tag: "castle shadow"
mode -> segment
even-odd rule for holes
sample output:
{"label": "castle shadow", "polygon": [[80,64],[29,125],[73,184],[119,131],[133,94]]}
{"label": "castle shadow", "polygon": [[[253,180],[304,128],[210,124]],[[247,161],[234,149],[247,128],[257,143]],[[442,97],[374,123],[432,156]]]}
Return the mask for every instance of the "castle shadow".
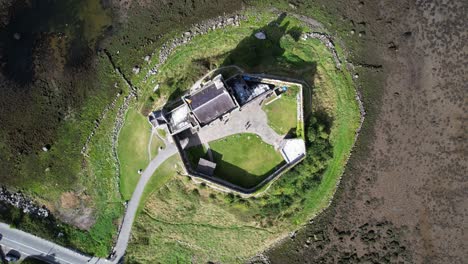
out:
{"label": "castle shadow", "polygon": [[[290,78],[294,78],[304,80],[312,87],[317,65],[316,62],[311,62],[291,53],[286,53],[285,45],[282,41],[283,37],[290,36],[295,42],[299,41],[303,31],[301,27],[297,26],[290,27],[291,22],[287,21],[287,13],[282,13],[274,20],[262,27],[252,30],[251,34],[240,41],[237,46],[226,54],[221,55],[226,58],[221,62],[220,67],[236,65],[243,69],[249,73],[262,73],[275,75],[279,77]],[[188,87],[185,87],[177,89],[170,94],[168,102],[164,107],[168,109],[176,105],[180,98]],[[192,63],[194,68],[203,63],[201,61],[210,59],[195,59]],[[227,73],[229,78],[235,72],[224,71],[217,71],[217,73]],[[212,67],[212,64],[205,63],[204,65],[207,69]],[[169,82],[174,82],[174,80],[169,80]]]}
{"label": "castle shadow", "polygon": [[236,65],[251,73],[257,73],[278,74],[285,77],[301,78],[303,69],[307,69],[307,74],[313,77],[316,71],[316,63],[307,61],[292,54],[286,52],[285,45],[282,41],[283,37],[288,35],[292,37],[295,42],[299,41],[303,31],[301,27],[297,26],[290,27],[290,22],[286,21],[287,13],[282,13],[274,20],[269,23],[265,26],[253,30],[249,36],[240,41],[238,45],[232,50],[220,66]]}

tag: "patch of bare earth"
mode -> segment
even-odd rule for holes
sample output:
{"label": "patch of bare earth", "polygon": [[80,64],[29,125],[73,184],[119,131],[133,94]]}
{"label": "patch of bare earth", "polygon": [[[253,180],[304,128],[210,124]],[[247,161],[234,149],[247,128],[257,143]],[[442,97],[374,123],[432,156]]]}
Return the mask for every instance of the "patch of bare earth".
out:
{"label": "patch of bare earth", "polygon": [[73,225],[81,229],[85,230],[89,230],[95,222],[96,220],[94,216],[94,210],[93,210],[91,197],[85,194],[78,194],[74,192],[64,192],[61,196],[58,208],[56,209],[57,213],[61,220],[65,222]]}
{"label": "patch of bare earth", "polygon": [[[363,94],[371,94],[378,88],[381,95],[367,100],[368,118],[332,206],[298,233],[295,239],[289,239],[266,253],[272,263],[360,263],[364,262],[385,263],[466,263],[468,257],[467,214],[468,210],[467,145],[466,139],[468,64],[468,30],[466,18],[468,1],[404,1],[384,0],[379,2],[371,1],[336,2],[342,5],[343,16],[351,19],[367,46],[366,55],[359,58],[361,64],[366,65],[360,71],[361,84],[372,91]],[[382,64],[382,68],[369,66]]]}

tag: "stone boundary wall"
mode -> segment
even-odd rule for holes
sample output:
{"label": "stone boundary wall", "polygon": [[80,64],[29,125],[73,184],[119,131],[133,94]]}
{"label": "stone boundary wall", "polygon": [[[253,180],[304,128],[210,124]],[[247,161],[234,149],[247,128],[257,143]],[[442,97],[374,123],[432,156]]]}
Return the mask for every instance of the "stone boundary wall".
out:
{"label": "stone boundary wall", "polygon": [[178,149],[181,158],[188,176],[196,178],[204,182],[211,187],[220,191],[233,193],[241,195],[243,197],[249,197],[258,195],[255,192],[260,189],[266,185],[275,181],[282,175],[290,169],[295,166],[302,161],[305,157],[305,155],[301,156],[291,163],[287,163],[282,166],[277,170],[271,174],[261,182],[255,186],[250,188],[244,188],[240,186],[233,184],[222,179],[206,175],[198,172],[193,169],[189,161],[188,157],[180,144],[179,140],[174,137],[174,141]]}
{"label": "stone boundary wall", "polygon": [[341,68],[342,62],[338,55],[334,44],[330,35],[324,33],[316,32],[308,32],[310,33],[305,33],[301,36],[303,40],[307,40],[309,38],[317,39],[321,41],[329,50],[332,53],[336,68],[340,70]]}
{"label": "stone boundary wall", "polygon": [[22,210],[24,213],[28,214],[42,218],[47,218],[51,212],[43,206],[39,206],[20,192],[13,193],[8,191],[5,187],[0,187],[0,201]]}

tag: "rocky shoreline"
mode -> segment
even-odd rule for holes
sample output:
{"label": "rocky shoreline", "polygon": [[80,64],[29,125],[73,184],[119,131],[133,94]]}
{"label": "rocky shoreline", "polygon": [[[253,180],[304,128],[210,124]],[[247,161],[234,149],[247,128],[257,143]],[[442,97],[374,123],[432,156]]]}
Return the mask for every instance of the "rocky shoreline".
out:
{"label": "rocky shoreline", "polygon": [[42,218],[47,218],[51,212],[43,206],[39,206],[20,192],[12,192],[8,191],[5,187],[0,187],[0,202],[7,204],[22,210],[23,213]]}

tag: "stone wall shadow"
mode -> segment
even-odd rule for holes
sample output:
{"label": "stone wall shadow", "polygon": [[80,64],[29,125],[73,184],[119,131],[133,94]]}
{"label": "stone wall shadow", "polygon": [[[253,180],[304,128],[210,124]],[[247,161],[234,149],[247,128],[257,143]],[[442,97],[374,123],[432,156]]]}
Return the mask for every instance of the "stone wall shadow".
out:
{"label": "stone wall shadow", "polygon": [[[249,172],[231,163],[222,160],[223,155],[217,151],[211,150],[213,157],[214,161],[216,162],[217,166],[215,173],[219,173],[218,166],[222,166],[224,170],[230,172],[226,175],[223,175],[223,179],[233,184],[240,186],[244,188],[251,188],[257,185],[261,182],[267,177],[277,170],[278,167],[281,166],[281,163],[276,166],[263,175],[256,175]],[[252,180],[243,181],[242,184],[234,179],[238,176],[244,178],[251,178]]]}
{"label": "stone wall shadow", "polygon": [[[281,47],[280,42],[281,38],[286,34],[289,22],[281,25],[287,15],[283,12],[276,20],[272,21],[267,25],[252,31],[251,35],[241,40],[234,50],[233,49],[221,65],[224,66],[235,64],[245,68],[252,68],[267,63],[272,63],[275,58],[281,57],[284,53],[285,49]],[[260,39],[255,36],[259,33],[263,33],[266,37],[265,39]]]}
{"label": "stone wall shadow", "polygon": [[[289,21],[284,22],[287,17],[287,13],[282,13],[274,20],[262,27],[252,30],[251,34],[243,39],[239,43],[229,54],[220,66],[238,65],[249,73],[255,73],[270,74],[279,77],[283,77],[286,81],[291,78],[303,81],[307,85],[304,85],[304,116],[306,121],[312,110],[312,97],[314,85],[314,79],[317,72],[317,63],[314,61],[306,61],[299,57],[289,53],[285,54],[286,50],[281,46],[281,39],[287,35],[291,36],[295,42],[300,41],[303,30],[300,26],[294,26],[290,27]],[[258,39],[255,35],[260,32],[265,34],[266,39]]]}

